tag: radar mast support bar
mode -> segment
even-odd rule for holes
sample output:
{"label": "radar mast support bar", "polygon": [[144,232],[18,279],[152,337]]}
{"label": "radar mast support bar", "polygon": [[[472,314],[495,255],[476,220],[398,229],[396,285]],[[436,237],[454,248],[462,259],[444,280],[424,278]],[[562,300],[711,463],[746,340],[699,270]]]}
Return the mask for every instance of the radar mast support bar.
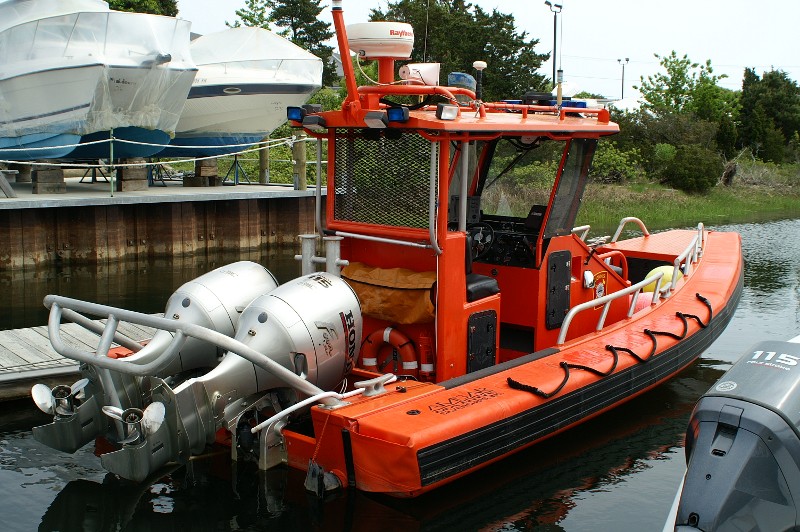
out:
{"label": "radar mast support bar", "polygon": [[342,110],[346,112],[349,110],[353,115],[360,111],[360,105],[359,98],[353,66],[350,56],[350,50],[344,23],[342,0],[334,0],[332,4],[332,13],[337,39],[347,91],[347,95],[342,105]]}

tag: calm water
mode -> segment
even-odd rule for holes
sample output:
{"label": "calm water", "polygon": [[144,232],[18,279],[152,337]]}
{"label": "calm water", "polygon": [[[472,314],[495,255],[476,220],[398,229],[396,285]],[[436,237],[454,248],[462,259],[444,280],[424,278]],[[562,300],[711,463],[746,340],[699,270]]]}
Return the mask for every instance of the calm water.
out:
{"label": "calm water", "polygon": [[[582,426],[415,501],[401,501],[361,494],[341,494],[323,502],[307,496],[302,487],[302,475],[284,470],[259,474],[250,464],[232,465],[225,455],[196,460],[151,484],[137,485],[118,481],[103,471],[90,446],[69,457],[43,447],[32,439],[30,427],[49,421],[28,401],[0,407],[0,510],[4,519],[2,530],[126,530],[376,530],[435,530],[660,531],[684,468],[683,442],[686,425],[694,403],[751,344],[766,339],[785,339],[800,333],[800,246],[792,242],[800,230],[800,219],[759,224],[729,225],[717,229],[742,233],[746,263],[744,295],[730,326],[695,365],[665,385]],[[137,263],[96,269],[76,269],[0,279],[3,328],[45,324],[46,317],[40,307],[43,294],[53,292],[154,312],[162,309],[170,291],[188,279],[235,258],[191,260],[180,264]],[[290,252],[245,258],[264,261],[283,280],[297,271]]]}

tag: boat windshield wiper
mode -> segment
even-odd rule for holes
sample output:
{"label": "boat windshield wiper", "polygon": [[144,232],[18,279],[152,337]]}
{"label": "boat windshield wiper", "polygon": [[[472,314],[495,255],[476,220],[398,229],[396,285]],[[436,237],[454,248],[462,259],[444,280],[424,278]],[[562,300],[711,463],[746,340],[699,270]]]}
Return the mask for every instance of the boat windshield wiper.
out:
{"label": "boat windshield wiper", "polygon": [[489,188],[511,169],[515,167],[519,160],[529,152],[526,151],[521,151],[492,181],[485,185],[484,190]]}

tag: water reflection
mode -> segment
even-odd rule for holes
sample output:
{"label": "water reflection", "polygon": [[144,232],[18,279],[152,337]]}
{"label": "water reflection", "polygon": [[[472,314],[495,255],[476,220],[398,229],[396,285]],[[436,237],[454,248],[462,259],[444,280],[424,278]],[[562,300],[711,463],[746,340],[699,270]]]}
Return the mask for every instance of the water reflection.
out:
{"label": "water reflection", "polygon": [[[73,455],[63,455],[43,447],[30,438],[29,426],[43,421],[32,412],[21,418],[19,412],[31,408],[24,404],[0,413],[1,425],[16,424],[16,431],[5,436],[0,451],[0,483],[19,486],[29,502],[40,501],[39,514],[19,530],[29,530],[38,523],[39,531],[184,530],[373,530],[379,527],[407,530],[618,530],[618,515],[605,513],[588,523],[572,523],[571,514],[588,506],[587,495],[611,492],[663,461],[670,461],[678,471],[683,465],[682,446],[687,421],[696,399],[721,375],[725,361],[704,359],[674,380],[617,409],[419,499],[401,500],[355,492],[343,493],[321,502],[305,494],[302,473],[285,468],[259,473],[252,463],[231,464],[226,450],[163,472],[151,481],[139,484],[123,481],[102,470],[90,444]],[[658,514],[626,515],[626,529],[649,530],[659,518]]]}
{"label": "water reflection", "polygon": [[47,312],[41,302],[46,294],[56,294],[143,312],[152,313],[162,311],[170,294],[182,284],[218,267],[239,260],[250,260],[265,265],[282,282],[299,275],[299,263],[294,260],[295,247],[282,247],[263,252],[243,252],[194,256],[171,259],[131,260],[82,266],[55,266],[49,269],[0,272],[0,307],[3,311],[0,315],[0,330],[39,326],[47,323]]}

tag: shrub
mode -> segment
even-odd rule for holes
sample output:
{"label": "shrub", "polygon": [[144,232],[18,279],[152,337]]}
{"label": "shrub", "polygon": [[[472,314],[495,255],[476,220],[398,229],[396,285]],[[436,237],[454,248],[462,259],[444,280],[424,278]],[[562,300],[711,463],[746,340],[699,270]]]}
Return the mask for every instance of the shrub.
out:
{"label": "shrub", "polygon": [[668,167],[674,160],[677,154],[677,149],[674,145],[666,143],[659,143],[654,145],[652,152],[652,157],[650,167],[650,171],[653,177],[664,179]]}
{"label": "shrub", "polygon": [[654,146],[653,155],[654,163],[660,166],[666,166],[672,161],[673,161],[677,153],[677,148],[671,144],[659,143]]}
{"label": "shrub", "polygon": [[691,193],[702,193],[706,192],[715,186],[723,171],[723,163],[721,157],[715,152],[696,144],[690,144],[677,147],[675,157],[666,166],[664,173],[664,182],[670,186]]}
{"label": "shrub", "polygon": [[605,183],[618,183],[638,177],[641,173],[641,168],[640,163],[641,157],[639,151],[635,148],[625,151],[619,149],[614,141],[608,141],[599,143],[594,158],[590,176],[593,180]]}

